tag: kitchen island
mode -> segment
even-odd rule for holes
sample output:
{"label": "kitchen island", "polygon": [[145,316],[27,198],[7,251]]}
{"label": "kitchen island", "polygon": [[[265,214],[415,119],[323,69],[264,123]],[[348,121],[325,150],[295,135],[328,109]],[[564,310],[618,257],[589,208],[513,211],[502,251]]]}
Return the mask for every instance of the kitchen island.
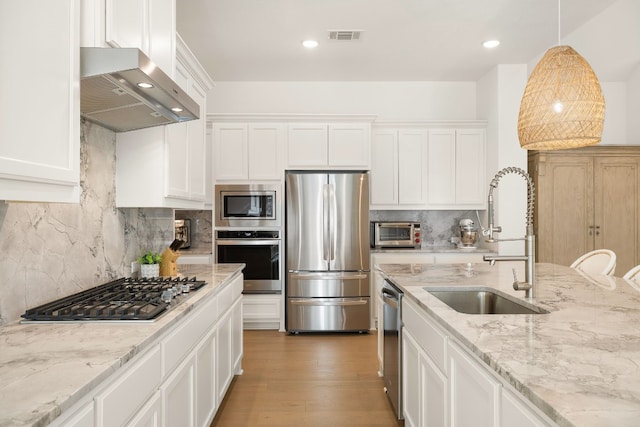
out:
{"label": "kitchen island", "polygon": [[[207,284],[177,306],[152,322],[63,322],[39,324],[14,322],[0,328],[0,426],[43,426],[65,420],[66,425],[98,425],[120,425],[133,417],[144,416],[140,411],[147,410],[152,417],[168,419],[185,413],[169,412],[164,402],[172,402],[172,392],[196,387],[196,395],[189,394],[175,406],[184,408],[188,416],[200,425],[210,422],[216,408],[210,406],[221,401],[234,373],[239,373],[242,353],[240,297],[244,264],[220,264],[216,265],[181,265],[179,271],[183,275],[205,280]],[[201,397],[211,401],[208,407],[193,404]],[[216,358],[218,349],[221,357]]]}
{"label": "kitchen island", "polygon": [[[405,302],[415,307],[456,343],[453,349],[449,345],[449,365],[443,364],[451,377],[453,354],[457,345],[473,356],[475,360],[542,415],[542,426],[546,419],[563,426],[636,426],[640,421],[640,309],[640,290],[624,279],[601,276],[591,278],[580,274],[571,268],[550,264],[536,264],[536,296],[532,304],[547,310],[547,314],[525,315],[477,315],[458,313],[423,288],[442,287],[490,287],[524,300],[524,292],[512,290],[514,267],[520,279],[524,277],[522,262],[500,262],[492,267],[488,263],[470,264],[381,264],[377,271],[405,292]],[[501,412],[498,403],[495,412]]]}

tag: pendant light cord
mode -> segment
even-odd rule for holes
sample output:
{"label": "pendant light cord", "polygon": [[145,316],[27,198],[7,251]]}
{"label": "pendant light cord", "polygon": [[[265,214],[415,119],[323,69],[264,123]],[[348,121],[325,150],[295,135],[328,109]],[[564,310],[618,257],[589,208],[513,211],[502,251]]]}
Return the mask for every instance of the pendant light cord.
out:
{"label": "pendant light cord", "polygon": [[562,45],[561,44],[561,0],[558,0],[558,46]]}

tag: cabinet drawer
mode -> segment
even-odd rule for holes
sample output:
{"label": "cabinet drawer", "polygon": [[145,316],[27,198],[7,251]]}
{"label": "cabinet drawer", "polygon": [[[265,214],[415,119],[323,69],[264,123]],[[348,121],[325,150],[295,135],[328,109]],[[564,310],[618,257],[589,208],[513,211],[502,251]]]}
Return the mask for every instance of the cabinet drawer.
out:
{"label": "cabinet drawer", "polygon": [[414,337],[418,343],[430,357],[439,369],[446,374],[447,338],[446,334],[435,324],[420,313],[420,308],[404,297],[402,305],[402,318],[404,325]]}
{"label": "cabinet drawer", "polygon": [[133,362],[131,366],[125,366],[126,372],[103,392],[96,396],[95,400],[98,425],[107,426],[123,425],[142,405],[160,385],[161,371],[161,355],[159,346],[155,346],[138,360]]}
{"label": "cabinet drawer", "polygon": [[177,365],[215,323],[218,316],[217,303],[217,298],[213,297],[199,309],[194,312],[187,315],[187,319],[164,339],[161,344],[164,358],[163,375],[173,371]]}

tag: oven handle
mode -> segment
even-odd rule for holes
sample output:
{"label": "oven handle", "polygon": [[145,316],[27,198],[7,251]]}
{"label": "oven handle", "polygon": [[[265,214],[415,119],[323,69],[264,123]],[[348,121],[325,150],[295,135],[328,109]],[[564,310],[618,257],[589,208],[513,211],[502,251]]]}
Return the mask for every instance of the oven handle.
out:
{"label": "oven handle", "polygon": [[215,241],[217,245],[226,245],[230,246],[237,245],[279,245],[281,241],[280,239],[242,239],[224,240],[220,240],[216,239]]}
{"label": "oven handle", "polygon": [[350,306],[365,305],[369,302],[365,299],[360,299],[342,298],[338,299],[334,298],[326,299],[328,298],[310,298],[302,299],[296,298],[292,298],[288,300],[292,305],[311,306]]}

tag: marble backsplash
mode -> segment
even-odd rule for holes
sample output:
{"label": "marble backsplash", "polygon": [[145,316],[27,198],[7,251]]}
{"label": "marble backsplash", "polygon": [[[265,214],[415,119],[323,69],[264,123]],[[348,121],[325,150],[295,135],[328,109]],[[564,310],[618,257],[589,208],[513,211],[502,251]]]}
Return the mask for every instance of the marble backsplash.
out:
{"label": "marble backsplash", "polygon": [[[422,247],[431,247],[452,246],[451,237],[459,237],[459,221],[466,218],[471,219],[475,222],[478,229],[480,228],[478,222],[475,211],[453,210],[439,210],[435,211],[425,210],[374,210],[370,212],[370,221],[403,221],[420,223],[423,237],[422,243]],[[481,246],[481,241],[477,244]]]}
{"label": "marble backsplash", "polygon": [[81,199],[79,204],[0,202],[0,325],[16,320],[26,309],[106,282],[119,277],[131,275],[131,264],[145,249],[160,251],[173,240],[173,211],[169,209],[119,209],[115,207],[115,133],[87,121],[81,125]]}
{"label": "marble backsplash", "polygon": [[211,252],[213,249],[213,230],[212,221],[213,219],[211,210],[175,210],[175,219],[179,220],[186,219],[190,219],[191,223],[191,247],[188,249],[183,249],[182,252],[189,250],[196,251],[207,251]]}

